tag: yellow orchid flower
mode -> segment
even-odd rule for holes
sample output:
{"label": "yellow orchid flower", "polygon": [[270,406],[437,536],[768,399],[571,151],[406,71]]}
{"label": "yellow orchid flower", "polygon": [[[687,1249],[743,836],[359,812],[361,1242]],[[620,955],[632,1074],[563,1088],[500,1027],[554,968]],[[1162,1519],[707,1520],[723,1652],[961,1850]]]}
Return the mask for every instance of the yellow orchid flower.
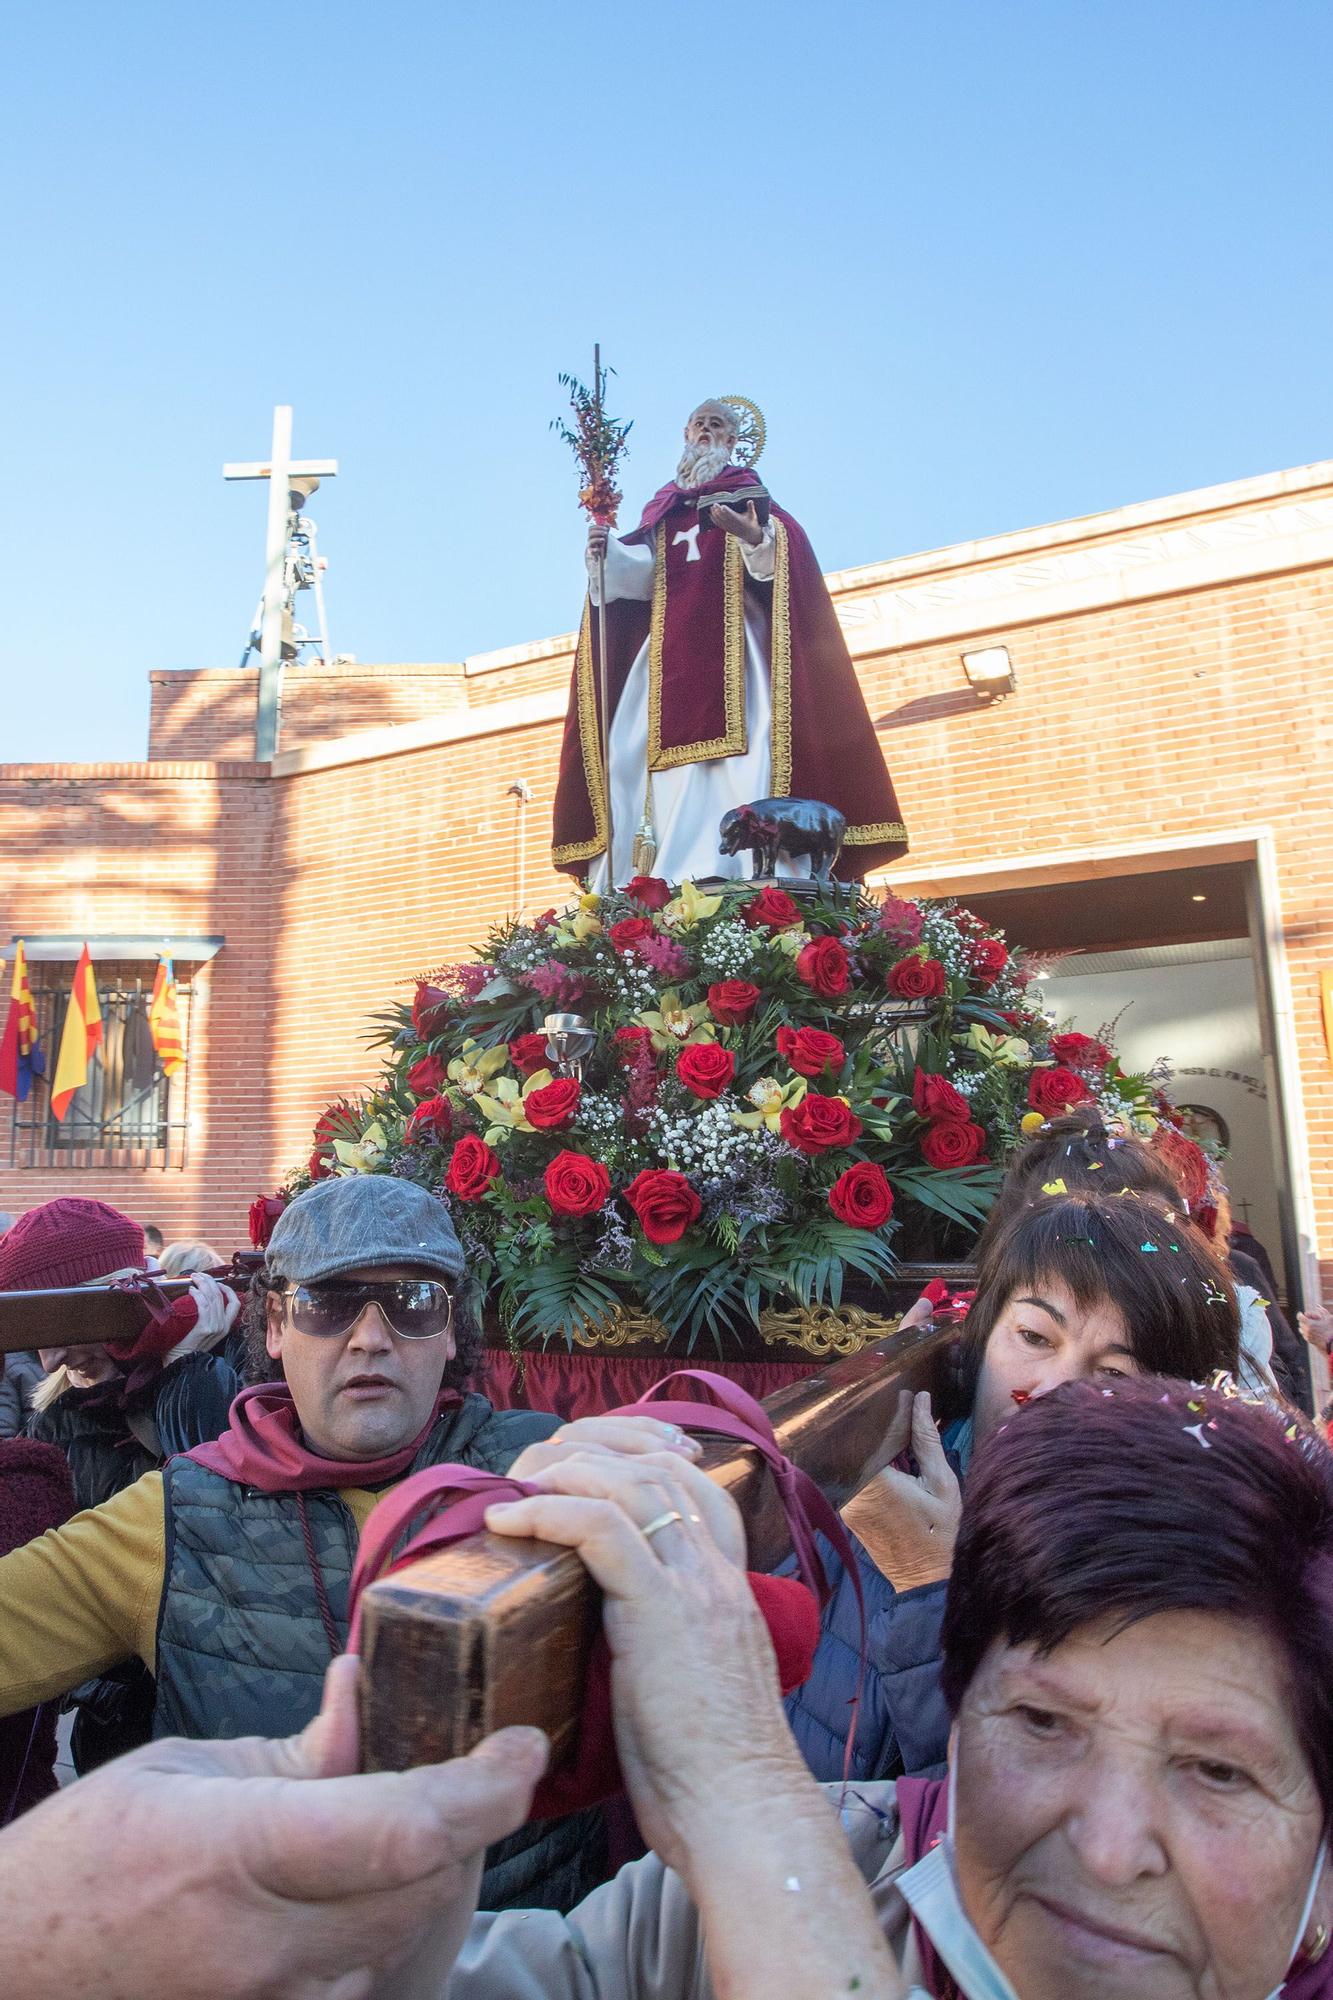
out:
{"label": "yellow orchid flower", "polygon": [[588,939],[602,934],[603,927],[599,919],[586,908],[582,908],[574,917],[569,927],[573,940],[577,942],[582,942]]}
{"label": "yellow orchid flower", "polygon": [[782,1112],[798,1104],[808,1092],[808,1080],[798,1076],[785,1086],[770,1075],[758,1079],[746,1094],[747,1101],[756,1108],[750,1112],[732,1112],[732,1122],[741,1129],[756,1130],[762,1125],[775,1134],[779,1132]]}
{"label": "yellow orchid flower", "polygon": [[660,1053],[692,1043],[716,1040],[716,1028],[705,1000],[690,1007],[684,1006],[678,993],[672,988],[662,993],[658,1009],[642,1012],[635,1016],[636,1023],[649,1029],[654,1050]]}
{"label": "yellow orchid flower", "polygon": [[811,942],[811,934],[802,927],[797,926],[779,932],[768,940],[780,951],[794,959],[805,946]]}
{"label": "yellow orchid flower", "polygon": [[334,1149],[338,1162],[336,1172],[343,1177],[376,1171],[383,1161],[387,1151],[387,1137],[383,1124],[376,1119],[365,1130],[358,1141],[342,1139],[334,1140]]}
{"label": "yellow orchid flower", "polygon": [[478,1093],[472,1100],[473,1104],[490,1122],[484,1135],[486,1145],[493,1145],[497,1138],[513,1131],[531,1132],[535,1129],[526,1117],[524,1106],[529,1095],[535,1090],[545,1087],[553,1081],[551,1070],[544,1068],[527,1077],[521,1086],[513,1077],[500,1077],[490,1091]]}
{"label": "yellow orchid flower", "polygon": [[680,928],[690,928],[715,915],[721,907],[722,895],[702,895],[692,881],[686,881],[681,884],[677,897],[666,905],[662,915],[668,923]]}
{"label": "yellow orchid flower", "polygon": [[982,1057],[984,1061],[1010,1066],[1023,1066],[1031,1061],[1031,1047],[1022,1037],[990,1033],[981,1023],[973,1023],[965,1035],[956,1035],[953,1039],[957,1043]]}
{"label": "yellow orchid flower", "polygon": [[464,1042],[460,1055],[450,1061],[447,1067],[447,1076],[465,1098],[475,1097],[485,1088],[489,1079],[505,1066],[508,1060],[508,1046],[503,1043],[485,1050],[474,1040],[470,1039]]}

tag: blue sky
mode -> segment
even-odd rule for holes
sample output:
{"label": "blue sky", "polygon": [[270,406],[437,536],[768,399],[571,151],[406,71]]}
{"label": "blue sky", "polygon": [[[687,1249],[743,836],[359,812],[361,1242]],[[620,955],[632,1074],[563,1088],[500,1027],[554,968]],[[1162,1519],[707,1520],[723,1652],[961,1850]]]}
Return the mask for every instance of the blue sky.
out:
{"label": "blue sky", "polygon": [[831,570],[1333,454],[1333,278],[1328,219],[1333,9],[1301,0],[1103,0],[1079,7],[1017,0],[719,5],[398,4],[97,6],[53,0],[10,17],[0,150],[5,186],[5,474],[0,484],[1,760],[142,756],[150,668],[236,664],[261,582],[262,493],[221,481],[222,461],[265,455],[274,402],[295,404],[297,452],[339,457],[342,475],[316,497],[334,645],[367,661],[440,660],[549,635],[575,623],[582,576],[573,464],[549,429],[561,369],[587,374],[594,338],[617,369],[612,408],[636,423],[624,476],[631,510],[670,472],[683,416],[704,393],[748,392],[770,420],[765,473]]}

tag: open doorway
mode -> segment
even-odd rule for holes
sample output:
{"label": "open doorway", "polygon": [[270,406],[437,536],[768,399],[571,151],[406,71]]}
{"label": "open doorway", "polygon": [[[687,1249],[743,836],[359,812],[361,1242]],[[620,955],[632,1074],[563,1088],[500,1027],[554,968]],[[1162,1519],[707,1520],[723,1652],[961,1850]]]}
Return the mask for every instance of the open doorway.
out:
{"label": "open doorway", "polygon": [[1292,1310],[1304,1300],[1302,1243],[1295,1213],[1293,1147],[1281,1072],[1272,940],[1266,929],[1256,844],[1252,856],[1221,859],[1205,844],[1196,854],[1096,855],[1082,869],[1076,856],[988,865],[915,884],[894,881],[900,892],[956,895],[1039,960],[1048,1009],[1063,1023],[1093,1034],[1112,1021],[1125,1067],[1143,1071],[1165,1057],[1175,1074],[1168,1092],[1221,1152],[1237,1219],[1247,1225],[1269,1253],[1284,1303]]}

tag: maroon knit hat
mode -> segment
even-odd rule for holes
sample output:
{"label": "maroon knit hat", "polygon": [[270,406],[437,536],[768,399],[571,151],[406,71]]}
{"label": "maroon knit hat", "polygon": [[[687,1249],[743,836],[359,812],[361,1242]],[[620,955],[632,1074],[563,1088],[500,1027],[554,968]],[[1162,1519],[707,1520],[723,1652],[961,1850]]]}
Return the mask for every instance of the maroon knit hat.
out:
{"label": "maroon knit hat", "polygon": [[139,1224],[107,1203],[83,1197],[61,1197],[27,1212],[0,1237],[0,1291],[51,1289],[78,1285],[118,1270],[144,1267],[144,1234]]}

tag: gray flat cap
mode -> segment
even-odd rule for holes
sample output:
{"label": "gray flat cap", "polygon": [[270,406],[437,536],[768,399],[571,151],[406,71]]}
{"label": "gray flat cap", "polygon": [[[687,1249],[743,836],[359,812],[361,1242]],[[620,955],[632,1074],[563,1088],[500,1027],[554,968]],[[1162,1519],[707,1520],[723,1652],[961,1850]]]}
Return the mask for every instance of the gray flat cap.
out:
{"label": "gray flat cap", "polygon": [[312,1186],[289,1205],[275,1225],[265,1256],[269,1278],[295,1284],[326,1280],[361,1268],[403,1265],[457,1280],[464,1269],[464,1256],[448,1212],[442,1202],[413,1183],[386,1175],[361,1174],[327,1179]]}

